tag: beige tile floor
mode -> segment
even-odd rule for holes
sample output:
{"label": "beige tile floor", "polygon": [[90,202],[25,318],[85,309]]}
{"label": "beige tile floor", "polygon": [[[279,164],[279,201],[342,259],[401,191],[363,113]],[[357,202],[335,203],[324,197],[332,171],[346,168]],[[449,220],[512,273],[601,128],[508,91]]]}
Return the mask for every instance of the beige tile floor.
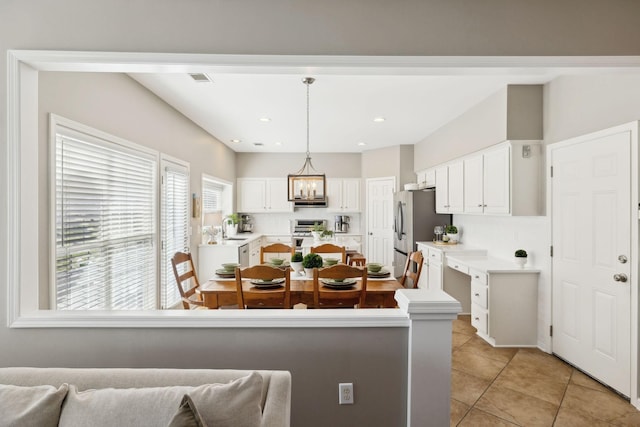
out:
{"label": "beige tile floor", "polygon": [[576,426],[640,426],[640,413],[626,400],[556,357],[533,348],[494,348],[476,335],[468,316],[461,316],[453,323],[452,357],[451,426]]}

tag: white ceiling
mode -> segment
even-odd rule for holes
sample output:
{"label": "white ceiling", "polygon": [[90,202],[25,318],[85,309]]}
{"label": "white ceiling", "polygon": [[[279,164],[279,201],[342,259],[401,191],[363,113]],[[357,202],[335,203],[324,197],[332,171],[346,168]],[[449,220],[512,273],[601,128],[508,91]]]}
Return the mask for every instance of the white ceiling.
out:
{"label": "white ceiling", "polygon": [[[214,83],[197,83],[186,73],[131,73],[130,76],[236,152],[306,152],[306,88],[301,79],[307,75],[317,78],[310,88],[310,152],[360,152],[400,144],[416,144],[440,127],[508,84],[540,84],[548,82],[558,75],[552,69],[531,71],[520,69],[500,74],[430,75],[361,75],[347,74],[317,75],[227,73],[209,74]],[[384,117],[382,124],[372,120],[377,117]],[[271,118],[270,122],[259,121],[264,117]]]}

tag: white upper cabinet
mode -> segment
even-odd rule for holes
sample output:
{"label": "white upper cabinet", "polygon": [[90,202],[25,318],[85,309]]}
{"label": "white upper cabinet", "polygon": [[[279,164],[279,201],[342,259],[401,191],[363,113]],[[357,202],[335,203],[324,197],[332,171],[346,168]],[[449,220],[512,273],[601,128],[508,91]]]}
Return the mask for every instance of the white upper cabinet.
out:
{"label": "white upper cabinet", "polygon": [[329,178],[327,181],[327,189],[328,207],[329,211],[342,212],[358,212],[361,210],[360,205],[361,190],[360,189],[360,178],[346,178],[342,179],[338,178]]}
{"label": "white upper cabinet", "polygon": [[509,158],[510,148],[508,144],[495,149],[464,159],[464,213],[471,213],[509,214],[510,210],[510,163]]}
{"label": "white upper cabinet", "polygon": [[237,211],[249,213],[268,212],[293,212],[293,204],[287,201],[287,182],[286,178],[237,178],[238,191],[237,202]]}
{"label": "white upper cabinet", "polygon": [[542,198],[541,189],[541,147],[539,141],[508,141],[464,158],[464,213],[477,214],[520,215],[533,216],[542,214],[541,202]]}
{"label": "white upper cabinet", "polygon": [[489,214],[508,214],[510,211],[510,145],[505,145],[494,150],[490,150],[483,154],[483,173],[482,177],[483,189],[483,212]]}
{"label": "white upper cabinet", "polygon": [[441,213],[462,213],[464,209],[464,166],[463,161],[458,161],[439,167],[435,169],[436,203],[436,212]]}
{"label": "white upper cabinet", "polygon": [[436,186],[436,169],[434,168],[424,170],[416,172],[417,178],[417,183],[420,189],[427,188],[432,188]]}

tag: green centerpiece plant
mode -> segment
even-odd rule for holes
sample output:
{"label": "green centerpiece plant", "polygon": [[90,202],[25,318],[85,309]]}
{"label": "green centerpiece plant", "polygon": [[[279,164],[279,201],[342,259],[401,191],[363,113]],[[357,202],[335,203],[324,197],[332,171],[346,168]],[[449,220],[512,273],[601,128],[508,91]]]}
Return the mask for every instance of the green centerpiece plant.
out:
{"label": "green centerpiece plant", "polygon": [[308,253],[310,254],[305,255],[302,262],[303,267],[305,271],[305,275],[308,277],[312,277],[313,273],[313,268],[319,268],[323,266],[323,261],[322,257],[318,254],[312,253]]}

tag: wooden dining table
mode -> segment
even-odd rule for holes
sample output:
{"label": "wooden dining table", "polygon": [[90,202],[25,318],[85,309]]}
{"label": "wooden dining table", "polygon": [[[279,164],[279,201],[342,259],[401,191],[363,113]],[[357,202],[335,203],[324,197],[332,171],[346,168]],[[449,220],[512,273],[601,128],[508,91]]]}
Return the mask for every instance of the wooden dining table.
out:
{"label": "wooden dining table", "polygon": [[[205,306],[211,309],[216,309],[223,306],[233,305],[237,303],[236,286],[235,279],[211,279],[201,284],[197,291],[202,297]],[[394,296],[396,290],[404,288],[393,276],[387,279],[373,279],[369,278],[367,281],[366,302],[365,306],[368,308],[396,308],[396,302]],[[290,285],[291,291],[291,301],[292,305],[303,303],[310,307],[313,307],[313,279],[291,279]],[[243,280],[243,289],[248,290],[255,287],[251,284],[249,280]],[[355,289],[361,288],[361,280],[356,280]],[[262,292],[269,292],[271,289],[261,289]]]}

